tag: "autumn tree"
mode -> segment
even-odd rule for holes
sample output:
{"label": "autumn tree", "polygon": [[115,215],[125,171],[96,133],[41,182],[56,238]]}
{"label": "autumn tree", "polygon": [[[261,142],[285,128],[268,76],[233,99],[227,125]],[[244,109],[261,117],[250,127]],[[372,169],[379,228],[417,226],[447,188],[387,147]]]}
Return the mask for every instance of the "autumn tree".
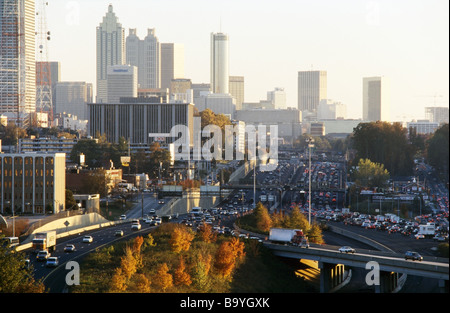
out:
{"label": "autumn tree", "polygon": [[192,283],[191,277],[190,275],[186,270],[186,266],[183,258],[181,256],[179,260],[178,266],[175,270],[173,276],[173,281],[175,286],[183,286],[181,285],[190,286]]}
{"label": "autumn tree", "polygon": [[255,217],[256,225],[256,227],[260,230],[265,232],[269,231],[272,225],[272,222],[269,214],[267,209],[263,204],[259,202],[256,207],[253,213]]}
{"label": "autumn tree", "polygon": [[125,249],[125,255],[121,257],[121,265],[120,267],[122,271],[122,273],[127,280],[129,280],[133,274],[137,271],[137,261],[133,253],[133,250],[128,245]]}
{"label": "autumn tree", "polygon": [[172,251],[178,253],[182,251],[188,251],[190,247],[191,243],[195,236],[191,230],[181,225],[177,225],[174,228],[169,241]]}
{"label": "autumn tree", "polygon": [[320,227],[317,223],[313,223],[312,227],[306,232],[309,241],[318,244],[323,244],[324,242],[322,234],[322,231]]}
{"label": "autumn tree", "polygon": [[143,266],[141,252],[141,248],[144,242],[144,240],[142,236],[136,236],[132,243],[132,248],[131,246],[132,253],[136,261],[136,268],[138,269],[142,267]]}
{"label": "autumn tree", "polygon": [[143,293],[149,293],[151,290],[150,286],[151,284],[150,280],[143,274],[142,273],[138,273],[133,276],[133,278],[134,288],[136,292]]}
{"label": "autumn tree", "polygon": [[155,274],[152,281],[155,286],[160,290],[164,292],[169,288],[173,286],[173,276],[169,273],[169,269],[167,263],[164,263],[159,265]]}
{"label": "autumn tree", "polygon": [[230,276],[232,272],[236,265],[237,259],[244,256],[244,243],[240,242],[238,238],[234,237],[229,240],[222,243],[219,247],[215,256],[215,260],[214,265],[219,274],[220,275],[225,278]]}
{"label": "autumn tree", "polygon": [[200,225],[197,230],[197,234],[199,238],[203,241],[207,243],[215,242],[217,238],[217,235],[213,230],[211,225],[206,223],[201,225]]}
{"label": "autumn tree", "polygon": [[287,228],[297,229],[301,229],[305,232],[309,230],[310,226],[308,221],[306,217],[302,212],[301,214],[299,207],[295,206],[292,210],[289,216],[286,217],[286,219],[285,224]]}
{"label": "autumn tree", "polygon": [[118,266],[114,271],[110,284],[110,291],[113,292],[122,292],[126,290],[127,288],[127,280],[126,276],[123,272],[122,268]]}

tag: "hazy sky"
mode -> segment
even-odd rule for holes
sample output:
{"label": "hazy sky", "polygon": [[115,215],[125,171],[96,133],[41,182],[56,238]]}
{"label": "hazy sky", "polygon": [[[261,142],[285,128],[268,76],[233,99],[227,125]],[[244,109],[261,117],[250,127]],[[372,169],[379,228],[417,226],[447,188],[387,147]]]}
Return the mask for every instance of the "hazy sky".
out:
{"label": "hazy sky", "polygon": [[61,62],[63,81],[86,81],[95,84],[96,74],[96,29],[106,12],[109,4],[113,5],[114,11],[128,34],[128,28],[137,28],[138,37],[144,38],[148,28],[155,28],[160,42],[183,43],[185,51],[185,78],[189,78],[195,83],[209,83],[210,33],[221,31],[228,34],[230,39],[230,76],[245,76],[245,102],[255,102],[266,98],[266,93],[276,87],[285,88],[288,106],[297,107],[297,72],[304,70],[326,70],[328,74],[328,98],[347,104],[347,118],[362,118],[362,77],[385,76],[390,79],[391,97],[391,116],[394,121],[424,118],[424,106],[449,106],[449,0],[229,0],[48,0],[47,15],[47,26],[52,35],[48,50],[49,60]]}

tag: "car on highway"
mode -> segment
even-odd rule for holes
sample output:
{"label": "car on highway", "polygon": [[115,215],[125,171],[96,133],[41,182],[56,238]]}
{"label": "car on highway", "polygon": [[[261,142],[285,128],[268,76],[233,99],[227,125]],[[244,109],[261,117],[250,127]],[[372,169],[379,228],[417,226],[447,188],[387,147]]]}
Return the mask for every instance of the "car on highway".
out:
{"label": "car on highway", "polygon": [[115,232],[115,236],[122,237],[124,234],[122,230],[116,230]]}
{"label": "car on highway", "polygon": [[46,260],[50,257],[50,253],[46,250],[42,250],[38,252],[36,256],[36,260],[38,261],[42,261]]}
{"label": "car on highway", "polygon": [[134,230],[140,230],[141,228],[141,224],[138,222],[133,222],[131,226],[131,229]]}
{"label": "car on highway", "polygon": [[66,244],[66,246],[64,248],[64,252],[74,252],[76,250],[74,245],[72,244]]}
{"label": "car on highway", "polygon": [[425,235],[419,233],[414,236],[416,239],[424,239],[425,237]]}
{"label": "car on highway", "polygon": [[424,260],[423,259],[423,257],[417,252],[411,251],[407,251],[405,254],[405,260],[409,260],[408,259],[415,261],[415,260],[420,261]]}
{"label": "car on highway", "polygon": [[356,251],[355,249],[349,246],[344,246],[340,248],[339,247],[339,252],[342,253],[355,253]]}
{"label": "car on highway", "polygon": [[162,199],[161,198],[158,202],[158,204],[163,204],[166,202]]}
{"label": "car on highway", "polygon": [[82,242],[85,243],[92,243],[93,241],[93,237],[88,235],[87,235],[83,237]]}
{"label": "car on highway", "polygon": [[119,220],[125,220],[126,219],[126,215],[122,214],[124,215],[120,215]]}
{"label": "car on highway", "polygon": [[150,215],[155,215],[156,214],[156,210],[154,209],[150,209],[148,213]]}
{"label": "car on highway", "polygon": [[436,235],[437,236],[433,237],[433,240],[436,241],[441,242],[448,241],[448,236]]}
{"label": "car on highway", "polygon": [[60,264],[59,263],[58,257],[49,257],[46,262],[46,267],[56,267]]}

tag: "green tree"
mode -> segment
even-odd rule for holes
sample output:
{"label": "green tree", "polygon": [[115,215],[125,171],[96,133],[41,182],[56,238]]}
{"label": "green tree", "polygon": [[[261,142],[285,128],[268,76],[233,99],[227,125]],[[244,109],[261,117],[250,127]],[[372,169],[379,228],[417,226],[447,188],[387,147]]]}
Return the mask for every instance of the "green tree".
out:
{"label": "green tree", "polygon": [[8,247],[0,243],[0,293],[44,293],[45,288],[41,280],[36,281],[33,276],[33,268],[32,264],[28,269],[25,264],[26,255],[22,252],[14,252]]}
{"label": "green tree", "polygon": [[385,187],[390,176],[388,171],[384,167],[382,164],[375,163],[368,159],[360,159],[356,169],[353,173],[355,183],[359,186],[364,187],[370,188],[379,187]]}
{"label": "green tree", "polygon": [[92,171],[90,171],[88,175],[83,178],[83,186],[81,192],[83,193],[90,194],[99,193],[101,197],[106,196],[107,192],[107,186],[108,178],[106,174],[106,170],[102,169],[103,168],[99,168]]}
{"label": "green tree", "polygon": [[76,209],[79,207],[76,207],[76,202],[74,198],[73,193],[71,190],[67,189],[66,188],[65,207],[66,205],[65,209],[67,210],[72,209]]}
{"label": "green tree", "polygon": [[434,167],[437,171],[443,175],[444,180],[448,181],[449,177],[449,125],[447,122],[437,129],[431,138],[427,141],[427,159],[428,163]]}
{"label": "green tree", "polygon": [[409,142],[407,131],[400,123],[391,123],[378,121],[369,123],[360,123],[354,130],[352,137],[352,145],[356,152],[354,162],[358,162],[361,159],[369,159],[374,162],[384,164],[385,168],[394,176],[403,175],[408,175],[412,174],[414,163],[414,158],[417,148]]}

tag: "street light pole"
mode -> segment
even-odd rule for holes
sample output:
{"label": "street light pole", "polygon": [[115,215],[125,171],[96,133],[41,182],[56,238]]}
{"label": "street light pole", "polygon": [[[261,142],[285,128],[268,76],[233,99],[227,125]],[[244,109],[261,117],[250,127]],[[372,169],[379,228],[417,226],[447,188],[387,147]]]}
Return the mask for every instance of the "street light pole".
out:
{"label": "street light pole", "polygon": [[314,139],[310,137],[309,136],[306,140],[307,144],[308,142],[309,156],[309,202],[308,209],[309,213],[308,214],[308,221],[311,226],[311,208],[312,204],[311,199],[311,149],[314,145],[313,146]]}

